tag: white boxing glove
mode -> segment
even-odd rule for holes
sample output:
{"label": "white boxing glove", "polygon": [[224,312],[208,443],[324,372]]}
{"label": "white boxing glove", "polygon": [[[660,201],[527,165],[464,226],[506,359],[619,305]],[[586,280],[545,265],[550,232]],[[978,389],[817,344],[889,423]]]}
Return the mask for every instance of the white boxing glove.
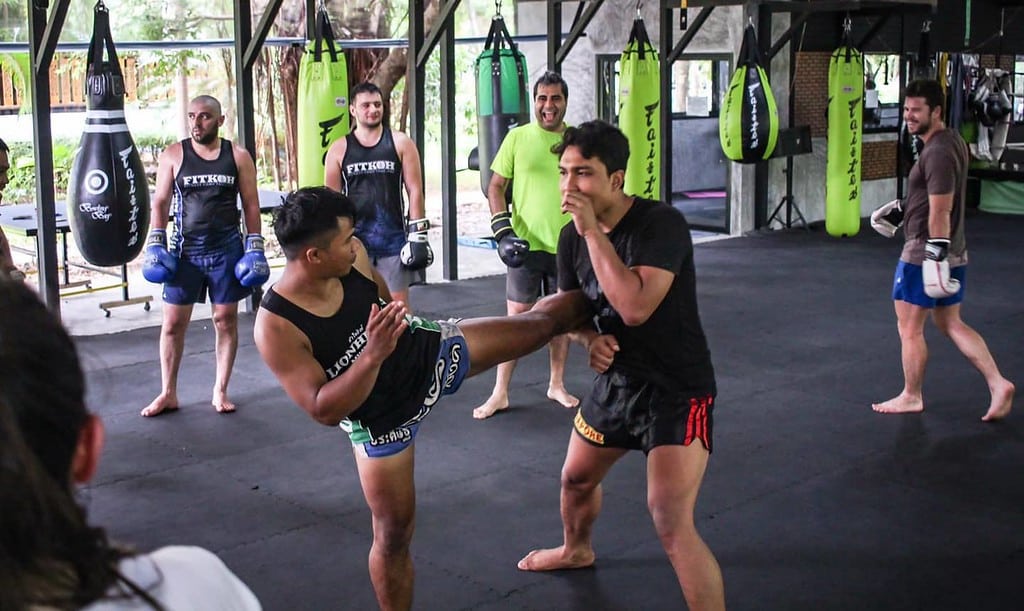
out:
{"label": "white boxing glove", "polygon": [[944,238],[928,239],[925,248],[925,258],[923,262],[923,279],[924,291],[930,298],[941,299],[953,296],[960,291],[960,281],[950,277],[950,268],[947,256],[950,240]]}
{"label": "white boxing glove", "polygon": [[892,238],[898,228],[902,225],[904,217],[904,213],[901,200],[894,199],[875,210],[870,217],[872,227],[880,234],[888,238]]}

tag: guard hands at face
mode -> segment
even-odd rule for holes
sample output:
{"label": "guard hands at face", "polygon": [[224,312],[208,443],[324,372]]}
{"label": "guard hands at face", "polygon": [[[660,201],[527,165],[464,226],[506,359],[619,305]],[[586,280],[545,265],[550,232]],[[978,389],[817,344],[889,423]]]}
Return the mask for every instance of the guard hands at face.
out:
{"label": "guard hands at face", "polygon": [[614,359],[615,353],[619,351],[619,345],[615,337],[609,334],[605,334],[597,336],[591,340],[588,346],[589,358],[590,367],[598,373],[604,373],[611,365]]}
{"label": "guard hands at face", "polygon": [[381,307],[377,304],[372,305],[366,329],[367,344],[359,358],[367,358],[371,362],[379,365],[394,351],[398,340],[408,327],[406,316],[408,312],[408,308],[402,301],[393,301]]}
{"label": "guard hands at face", "polygon": [[600,231],[591,199],[587,196],[578,191],[563,191],[561,208],[562,212],[571,214],[573,218],[573,222],[577,232],[582,237],[586,237],[587,234],[594,231]]}

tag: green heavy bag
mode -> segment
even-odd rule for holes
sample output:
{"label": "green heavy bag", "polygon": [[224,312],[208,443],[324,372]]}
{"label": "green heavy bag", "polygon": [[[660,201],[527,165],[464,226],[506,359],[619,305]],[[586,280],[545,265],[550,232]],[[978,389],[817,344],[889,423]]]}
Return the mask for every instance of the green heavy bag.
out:
{"label": "green heavy bag", "polygon": [[349,132],[349,89],[347,63],[342,51],[336,44],[326,9],[322,4],[316,16],[315,33],[300,61],[297,98],[297,147],[298,187],[324,185],[324,158],[332,143]]}
{"label": "green heavy bag", "polygon": [[741,163],[753,163],[770,158],[775,148],[779,131],[779,121],[776,103],[766,74],[762,66],[754,26],[747,25],[738,60],[738,66],[732,77],[724,100],[719,122],[720,140],[724,154],[728,159]]}
{"label": "green heavy bag", "polygon": [[660,198],[661,142],[660,99],[660,67],[658,55],[650,41],[642,19],[636,18],[627,45],[620,58],[619,109],[618,125],[629,141],[630,153],[625,179],[625,191],[630,194],[652,199]]}
{"label": "green heavy bag", "polygon": [[[528,75],[525,56],[519,51],[508,30],[502,17],[498,15],[493,18],[484,49],[475,61],[475,74],[478,126],[478,147],[481,188],[486,195],[492,175],[491,165],[506,134],[513,128],[530,123],[529,98],[526,80]],[[511,189],[507,189],[507,193],[511,196]]]}
{"label": "green heavy bag", "polygon": [[864,72],[862,54],[849,46],[840,46],[830,58],[826,177],[826,203],[825,212],[826,230],[830,235],[838,237],[856,235],[860,227],[861,189],[861,151],[863,111]]}

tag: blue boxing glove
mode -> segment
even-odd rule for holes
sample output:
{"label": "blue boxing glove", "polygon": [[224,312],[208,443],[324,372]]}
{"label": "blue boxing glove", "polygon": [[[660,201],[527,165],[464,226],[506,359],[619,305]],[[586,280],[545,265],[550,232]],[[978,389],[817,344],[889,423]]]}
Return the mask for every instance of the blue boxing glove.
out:
{"label": "blue boxing glove", "polygon": [[491,219],[491,229],[498,246],[498,254],[504,264],[511,268],[518,268],[524,264],[530,248],[529,242],[517,236],[511,224],[511,214],[507,211],[494,214]]}
{"label": "blue boxing glove", "polygon": [[178,258],[169,251],[167,245],[166,229],[152,229],[149,234],[144,252],[142,272],[146,280],[153,283],[161,284],[173,279],[177,270]]}
{"label": "blue boxing glove", "polygon": [[245,239],[245,252],[241,259],[236,263],[234,270],[236,277],[243,286],[248,288],[261,286],[269,279],[270,269],[264,251],[264,240],[262,234],[248,234]]}

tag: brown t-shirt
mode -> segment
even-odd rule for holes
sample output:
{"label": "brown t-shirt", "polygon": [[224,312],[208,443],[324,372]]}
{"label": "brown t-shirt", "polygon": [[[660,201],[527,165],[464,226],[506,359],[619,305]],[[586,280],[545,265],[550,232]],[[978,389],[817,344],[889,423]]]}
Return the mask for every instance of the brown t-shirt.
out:
{"label": "brown t-shirt", "polygon": [[954,194],[950,221],[951,233],[950,237],[949,261],[951,266],[958,266],[967,264],[967,255],[964,231],[964,204],[969,152],[966,144],[956,131],[947,128],[933,134],[928,140],[908,177],[908,194],[904,202],[905,214],[903,227],[906,240],[900,259],[920,266],[924,261],[924,243],[928,239],[929,195]]}

